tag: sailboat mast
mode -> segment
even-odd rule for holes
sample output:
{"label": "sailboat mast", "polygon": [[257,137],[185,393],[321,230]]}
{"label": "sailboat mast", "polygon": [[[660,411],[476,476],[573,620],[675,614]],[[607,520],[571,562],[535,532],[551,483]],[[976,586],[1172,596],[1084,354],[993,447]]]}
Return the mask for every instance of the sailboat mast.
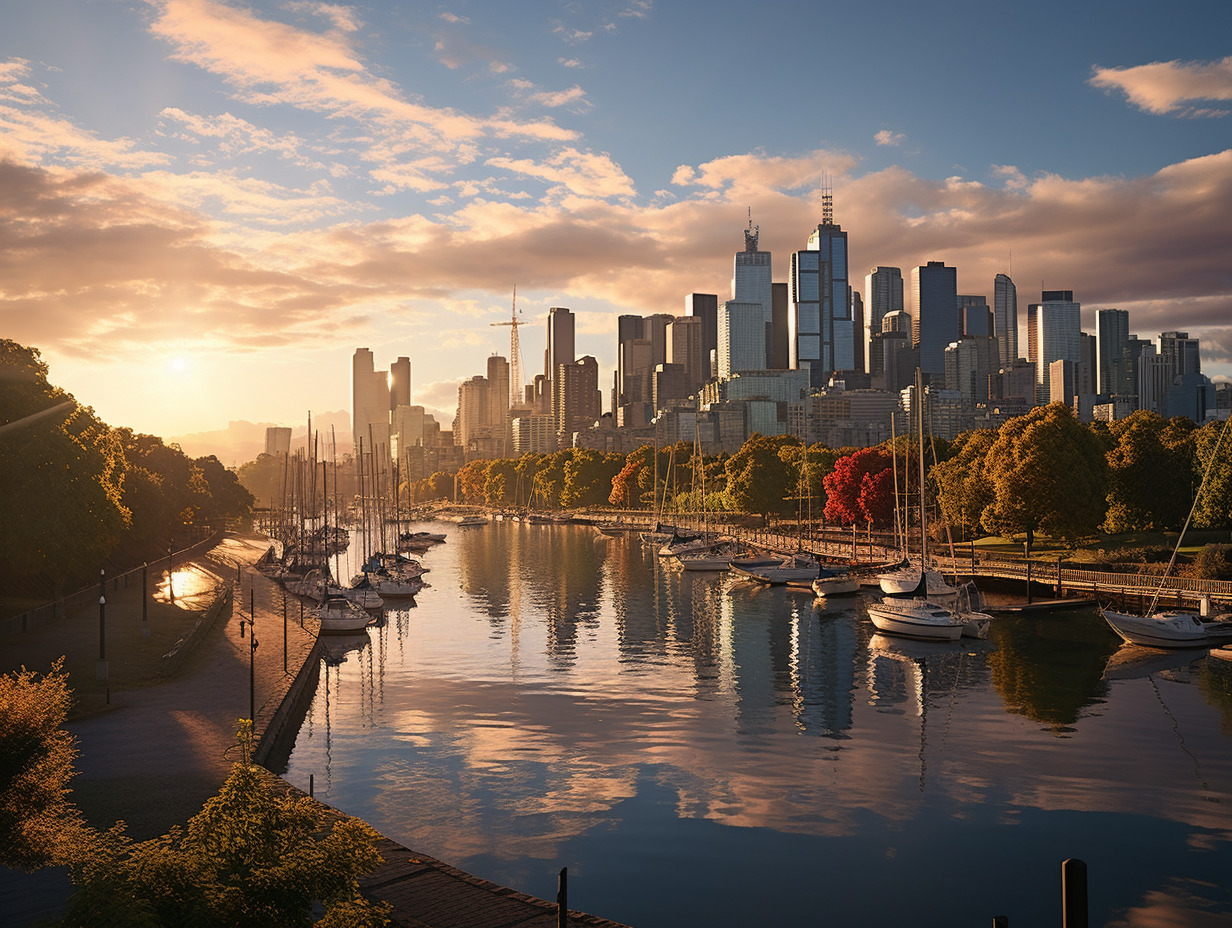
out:
{"label": "sailboat mast", "polygon": [[918,466],[920,506],[921,554],[921,570],[927,570],[927,529],[925,505],[924,435],[923,392],[920,371],[917,367],[915,381],[917,424],[919,445]]}

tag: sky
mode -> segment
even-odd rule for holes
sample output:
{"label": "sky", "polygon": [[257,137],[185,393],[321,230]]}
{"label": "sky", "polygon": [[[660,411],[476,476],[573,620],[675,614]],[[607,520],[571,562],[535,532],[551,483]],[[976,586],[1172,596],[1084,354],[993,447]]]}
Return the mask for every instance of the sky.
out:
{"label": "sky", "polygon": [[112,424],[169,438],[224,429],[233,421],[298,426],[310,414],[350,409],[351,354],[370,347],[380,368],[409,356],[413,398],[450,428],[460,381],[483,373],[489,354],[507,355],[515,285],[524,372],[541,373],[547,308],[565,305],[577,314],[577,353],[595,355],[606,395],[615,361],[617,314],[682,313],[687,293],[730,295],[732,262],[751,216],[779,281],[821,218],[821,187],[832,187],[835,219],[848,234],[853,283],[875,264],[911,268],[936,259],[958,268],[958,292],[991,295],[994,275],[1009,272],[1017,284],[1020,318],[1042,290],[1072,290],[1091,333],[1096,308],[1128,309],[1131,331],[1147,339],[1178,329],[1201,339],[1203,372],[1219,380],[1232,375],[1232,6],[1222,0],[1011,4],[714,0],[704,7],[661,0],[330,4],[299,0],[46,0],[6,6],[0,31],[0,336],[41,350],[52,379]]}

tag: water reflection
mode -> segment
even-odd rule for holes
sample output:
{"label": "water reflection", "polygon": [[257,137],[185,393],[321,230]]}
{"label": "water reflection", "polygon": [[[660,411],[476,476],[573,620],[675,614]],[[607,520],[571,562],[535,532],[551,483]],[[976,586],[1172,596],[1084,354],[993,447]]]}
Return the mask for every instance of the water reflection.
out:
{"label": "water reflection", "polygon": [[[1135,923],[1169,906],[1232,914],[1229,889],[1191,886],[1192,876],[1232,862],[1232,750],[1228,732],[1232,670],[1202,659],[1125,676],[1108,672],[1117,644],[1097,616],[1074,613],[996,620],[988,642],[918,643],[875,635],[858,597],[819,611],[810,596],[672,569],[632,538],[602,538],[581,527],[497,523],[461,534],[431,552],[434,585],[414,607],[389,613],[369,641],[328,666],[286,774],[299,785],[316,773],[317,794],[420,850],[519,889],[550,897],[555,868],[580,868],[590,910],[645,928],[681,922],[729,925],[749,923],[739,895],[751,885],[772,886],[786,920],[815,920],[817,873],[825,872],[826,913],[838,924],[917,920],[919,911],[945,912],[957,924],[1004,912],[1029,923],[1053,919],[1052,884],[1060,858],[1083,855],[1095,873],[1113,864],[1131,877],[1093,886],[1092,920]],[[967,874],[961,898],[946,890],[959,857]]]}
{"label": "water reflection", "polygon": [[988,636],[997,648],[989,658],[993,683],[1005,702],[1006,709],[1046,725],[1057,734],[1068,734],[1087,707],[1103,701],[1108,692],[1103,673],[1109,657],[1117,648],[1119,641],[1093,610],[1077,611],[1068,610],[1054,613],[1036,613],[1011,621],[995,621]]}

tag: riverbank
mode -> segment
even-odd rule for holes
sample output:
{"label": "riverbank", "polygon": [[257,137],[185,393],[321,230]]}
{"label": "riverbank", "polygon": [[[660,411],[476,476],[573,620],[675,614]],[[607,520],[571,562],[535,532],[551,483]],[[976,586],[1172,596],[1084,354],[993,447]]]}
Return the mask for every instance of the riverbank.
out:
{"label": "riverbank", "polygon": [[[71,610],[49,621],[0,637],[0,669],[6,672],[24,665],[43,672],[62,653],[81,709],[68,725],[80,748],[72,795],[91,824],[102,829],[121,819],[134,839],[152,838],[187,820],[218,790],[231,768],[238,719],[255,714],[262,760],[278,755],[280,734],[294,735],[296,694],[315,683],[318,654],[317,626],[311,612],[251,567],[267,548],[263,536],[230,534],[208,552],[177,565],[171,576],[151,577],[148,597],[137,583],[105,590],[106,680],[99,674],[100,620],[98,606]],[[555,923],[556,906],[485,882],[384,838],[379,844],[386,863],[364,881],[365,893],[394,903],[395,925],[454,928],[477,924],[545,926]],[[6,922],[21,926],[58,915],[71,889],[65,871],[0,872],[0,895],[14,902],[6,908]],[[572,923],[617,928],[616,923],[571,913]],[[259,646],[251,648],[254,623]]]}

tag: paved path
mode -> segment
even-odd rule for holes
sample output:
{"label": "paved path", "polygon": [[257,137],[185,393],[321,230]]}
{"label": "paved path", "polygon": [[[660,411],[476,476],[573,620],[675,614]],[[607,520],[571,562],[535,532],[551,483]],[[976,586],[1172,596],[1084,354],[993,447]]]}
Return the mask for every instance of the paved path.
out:
{"label": "paved path", "polygon": [[[206,555],[176,566],[177,606],[162,602],[156,616],[147,606],[147,621],[156,627],[143,629],[140,585],[107,590],[108,633],[124,643],[119,652],[109,643],[110,680],[103,684],[83,672],[98,659],[98,608],[52,620],[39,629],[0,641],[0,672],[22,664],[43,671],[59,653],[69,653],[70,683],[80,679],[84,703],[104,707],[67,725],[79,741],[78,776],[73,780],[74,798],[92,824],[103,829],[122,819],[137,840],[157,836],[196,813],[230,773],[237,723],[255,703],[258,735],[266,731],[300,670],[315,661],[316,621],[310,612],[301,613],[300,602],[250,567],[266,549],[261,536],[230,535]],[[364,881],[366,891],[395,905],[395,924],[412,928],[469,928],[473,926],[545,928],[556,924],[556,905],[491,884],[384,839],[380,845],[387,862]],[[30,875],[0,869],[0,899],[5,900],[4,924],[23,925],[58,914],[70,888],[64,871],[46,871]],[[572,912],[569,924],[619,928],[615,923]],[[229,590],[232,604],[208,623],[209,605]],[[252,653],[248,622],[254,611],[259,647]],[[122,666],[125,686],[114,671]]]}

